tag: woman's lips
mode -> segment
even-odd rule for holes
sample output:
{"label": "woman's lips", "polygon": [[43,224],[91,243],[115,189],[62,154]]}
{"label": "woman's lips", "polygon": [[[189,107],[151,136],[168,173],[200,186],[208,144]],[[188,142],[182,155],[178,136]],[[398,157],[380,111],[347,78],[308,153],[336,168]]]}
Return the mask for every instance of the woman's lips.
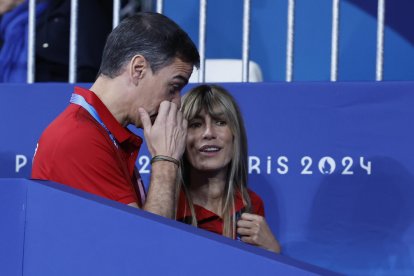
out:
{"label": "woman's lips", "polygon": [[214,145],[205,145],[199,148],[200,153],[201,152],[208,153],[213,153],[217,152],[221,150],[221,147]]}

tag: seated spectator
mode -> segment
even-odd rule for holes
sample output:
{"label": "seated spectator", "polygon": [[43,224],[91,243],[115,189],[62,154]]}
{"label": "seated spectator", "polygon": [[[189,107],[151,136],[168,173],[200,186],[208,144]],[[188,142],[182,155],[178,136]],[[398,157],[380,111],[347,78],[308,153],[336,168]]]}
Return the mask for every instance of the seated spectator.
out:
{"label": "seated spectator", "polygon": [[[71,5],[71,0],[42,0],[36,2],[35,71],[35,82],[67,82],[69,78],[69,56]],[[106,39],[112,28],[113,0],[89,0],[87,1],[78,1],[77,63],[77,82],[91,82],[95,81],[100,66],[102,53]],[[0,70],[0,82],[27,82],[28,31],[28,15],[29,6],[27,0],[5,0],[0,2],[0,62],[2,66]],[[131,15],[147,7],[142,7],[132,0],[122,1],[120,14],[121,18]]]}
{"label": "seated spectator", "polygon": [[[36,39],[36,74],[35,78],[36,82],[46,82],[50,81],[59,82],[67,82],[69,74],[69,46],[71,0],[49,0],[48,5],[43,15],[38,19]],[[78,1],[78,23],[77,46],[77,82],[92,82],[96,79],[100,64],[102,54],[106,39],[112,28],[112,0],[88,0],[88,1]]]}
{"label": "seated spectator", "polygon": [[277,253],[281,250],[280,245],[272,233],[264,217],[264,207],[263,202],[257,194],[247,188],[247,140],[243,121],[238,107],[235,101],[229,93],[219,86],[207,85],[202,85],[193,89],[185,96],[182,107],[183,116],[188,120],[188,128],[185,152],[181,162],[181,169],[182,179],[178,182],[179,200],[175,219],[233,239],[239,239],[247,243],[255,245]]}
{"label": "seated spectator", "polygon": [[[26,82],[27,78],[28,34],[28,2],[7,0],[0,3],[0,60],[0,82]],[[36,17],[39,17],[44,11],[46,6],[43,1],[36,6]]]}

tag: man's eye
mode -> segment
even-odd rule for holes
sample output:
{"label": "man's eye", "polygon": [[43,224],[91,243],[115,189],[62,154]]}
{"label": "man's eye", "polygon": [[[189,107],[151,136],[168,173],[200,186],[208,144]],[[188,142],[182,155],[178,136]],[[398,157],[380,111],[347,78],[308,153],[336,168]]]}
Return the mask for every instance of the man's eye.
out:
{"label": "man's eye", "polygon": [[183,86],[176,84],[174,84],[170,86],[170,93],[172,94],[179,93],[181,91],[182,87]]}
{"label": "man's eye", "polygon": [[169,91],[172,95],[173,94],[177,93],[178,89],[176,87],[172,86]]}

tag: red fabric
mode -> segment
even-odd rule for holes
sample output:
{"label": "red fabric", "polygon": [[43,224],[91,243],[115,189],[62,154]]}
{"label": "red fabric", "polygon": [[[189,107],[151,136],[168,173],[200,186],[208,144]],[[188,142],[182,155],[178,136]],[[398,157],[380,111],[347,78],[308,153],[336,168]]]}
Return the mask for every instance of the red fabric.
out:
{"label": "red fabric", "polygon": [[[204,208],[201,206],[194,204],[195,213],[196,213],[198,227],[218,234],[222,235],[223,229],[223,221],[221,217],[213,212]],[[181,191],[178,204],[177,215],[177,220],[182,221],[187,223],[191,223],[191,212],[187,201],[185,195],[183,191]],[[251,200],[251,213],[259,215],[264,217],[264,205],[262,200],[257,194],[250,190],[247,190]],[[235,213],[243,210],[244,205],[240,194],[237,194],[235,202]]]}
{"label": "red fabric", "polygon": [[84,97],[86,101],[94,107],[103,122],[119,143],[119,148],[117,148],[106,130],[82,107],[72,103],[47,127],[39,140],[32,167],[32,178],[48,180],[68,185],[75,188],[127,204],[136,202],[141,205],[136,195],[133,182],[136,181],[134,174],[134,167],[142,139],[120,125],[99,98],[92,92],[86,89],[75,87],[75,93]]}

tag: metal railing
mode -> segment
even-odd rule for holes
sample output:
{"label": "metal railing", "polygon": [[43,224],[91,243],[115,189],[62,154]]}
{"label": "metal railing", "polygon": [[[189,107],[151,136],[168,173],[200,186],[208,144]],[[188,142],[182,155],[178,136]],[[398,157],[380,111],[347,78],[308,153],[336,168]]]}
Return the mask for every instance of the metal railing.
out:
{"label": "metal railing", "polygon": [[35,70],[35,27],[36,21],[35,23],[36,15],[35,17],[36,12],[35,11],[36,5],[35,0],[29,0],[29,6],[28,33],[28,47],[27,68],[27,83],[30,83],[29,84],[34,82]]}
{"label": "metal railing", "polygon": [[295,0],[288,0],[287,31],[286,64],[286,80],[287,82],[291,82],[293,78],[293,57],[294,37],[294,23],[295,15],[294,17],[295,5]]}
{"label": "metal railing", "polygon": [[78,20],[78,0],[71,0],[71,6],[70,27],[70,38],[69,59],[69,83],[75,83],[77,79],[77,42]]}
{"label": "metal railing", "polygon": [[384,31],[385,9],[385,0],[378,0],[378,4],[377,25],[377,40],[376,61],[376,80],[378,81],[382,81],[383,77],[383,62],[384,40]]}
{"label": "metal railing", "polygon": [[[287,21],[286,73],[285,81],[289,82],[293,81],[294,61],[295,0],[285,0],[288,2]],[[78,9],[78,0],[71,0],[70,36],[69,69],[69,83],[76,83],[77,51]],[[330,80],[333,82],[337,81],[338,75],[338,52],[340,9],[340,0],[332,0],[332,22],[331,55]],[[33,83],[35,80],[35,20],[36,0],[29,0],[28,48],[27,67],[27,83]],[[382,82],[383,76],[384,36],[385,0],[378,0],[377,17],[377,35],[376,58],[376,72],[375,79]],[[243,0],[243,4],[242,69],[242,81],[245,82],[249,81],[249,63],[250,33],[250,0]],[[205,54],[206,38],[207,16],[207,0],[200,0],[199,27],[199,45],[200,59],[199,82],[205,82]],[[119,24],[120,16],[120,0],[113,0],[113,29]],[[163,12],[163,0],[156,0],[156,10],[159,14]]]}
{"label": "metal railing", "polygon": [[338,51],[339,29],[339,4],[340,0],[333,0],[332,11],[332,26],[331,47],[331,65],[330,80],[333,81],[337,81],[338,63]]}
{"label": "metal railing", "polygon": [[198,81],[200,82],[204,82],[205,80],[205,50],[206,40],[206,36],[207,8],[207,0],[200,0],[199,24],[199,46],[200,62],[199,77]]}

